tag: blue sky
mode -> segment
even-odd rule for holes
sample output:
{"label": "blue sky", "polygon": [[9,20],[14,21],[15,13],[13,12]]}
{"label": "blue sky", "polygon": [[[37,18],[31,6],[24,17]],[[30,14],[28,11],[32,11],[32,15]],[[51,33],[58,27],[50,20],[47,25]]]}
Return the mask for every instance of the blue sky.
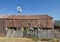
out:
{"label": "blue sky", "polygon": [[34,15],[47,14],[53,17],[55,21],[56,20],[60,20],[60,0],[0,0],[0,15],[12,15],[10,14],[15,15],[17,15],[17,9],[16,11],[17,6],[20,6],[22,9],[22,14],[20,15]]}

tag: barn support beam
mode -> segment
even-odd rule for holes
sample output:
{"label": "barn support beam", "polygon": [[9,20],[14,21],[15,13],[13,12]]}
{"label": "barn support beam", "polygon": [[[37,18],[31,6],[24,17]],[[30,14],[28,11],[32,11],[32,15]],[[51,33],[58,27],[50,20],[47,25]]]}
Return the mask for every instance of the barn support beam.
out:
{"label": "barn support beam", "polygon": [[53,27],[52,30],[53,36],[51,37],[55,38],[55,32]]}
{"label": "barn support beam", "polygon": [[23,37],[23,35],[24,27],[21,27],[21,37]]}

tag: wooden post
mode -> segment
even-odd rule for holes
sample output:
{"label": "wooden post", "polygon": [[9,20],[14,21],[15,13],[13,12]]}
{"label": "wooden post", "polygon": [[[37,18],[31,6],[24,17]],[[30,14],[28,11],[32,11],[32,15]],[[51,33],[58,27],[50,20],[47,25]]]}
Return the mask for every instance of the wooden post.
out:
{"label": "wooden post", "polygon": [[6,31],[5,32],[5,37],[7,34],[7,29],[8,31],[7,24],[7,20],[5,20],[5,27]]}

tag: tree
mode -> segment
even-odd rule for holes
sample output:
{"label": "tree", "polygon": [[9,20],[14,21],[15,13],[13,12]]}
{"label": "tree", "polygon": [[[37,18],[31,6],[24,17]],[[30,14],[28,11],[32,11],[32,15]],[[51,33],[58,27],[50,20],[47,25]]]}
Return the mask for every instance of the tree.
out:
{"label": "tree", "polygon": [[60,20],[55,20],[54,23],[55,26],[60,26]]}

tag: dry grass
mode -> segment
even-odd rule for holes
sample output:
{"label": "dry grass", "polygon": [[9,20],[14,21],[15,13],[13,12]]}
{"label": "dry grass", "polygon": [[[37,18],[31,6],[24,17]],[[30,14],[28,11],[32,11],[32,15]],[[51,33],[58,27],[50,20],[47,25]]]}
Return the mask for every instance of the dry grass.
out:
{"label": "dry grass", "polygon": [[32,40],[33,39],[23,38],[10,38],[4,37],[0,37],[0,42],[36,42]]}
{"label": "dry grass", "polygon": [[[40,41],[35,41],[31,39],[25,38],[10,38],[4,37],[0,37],[0,42],[42,42]],[[41,41],[44,42],[53,42],[51,41]],[[54,40],[52,40],[55,42],[58,42]]]}

